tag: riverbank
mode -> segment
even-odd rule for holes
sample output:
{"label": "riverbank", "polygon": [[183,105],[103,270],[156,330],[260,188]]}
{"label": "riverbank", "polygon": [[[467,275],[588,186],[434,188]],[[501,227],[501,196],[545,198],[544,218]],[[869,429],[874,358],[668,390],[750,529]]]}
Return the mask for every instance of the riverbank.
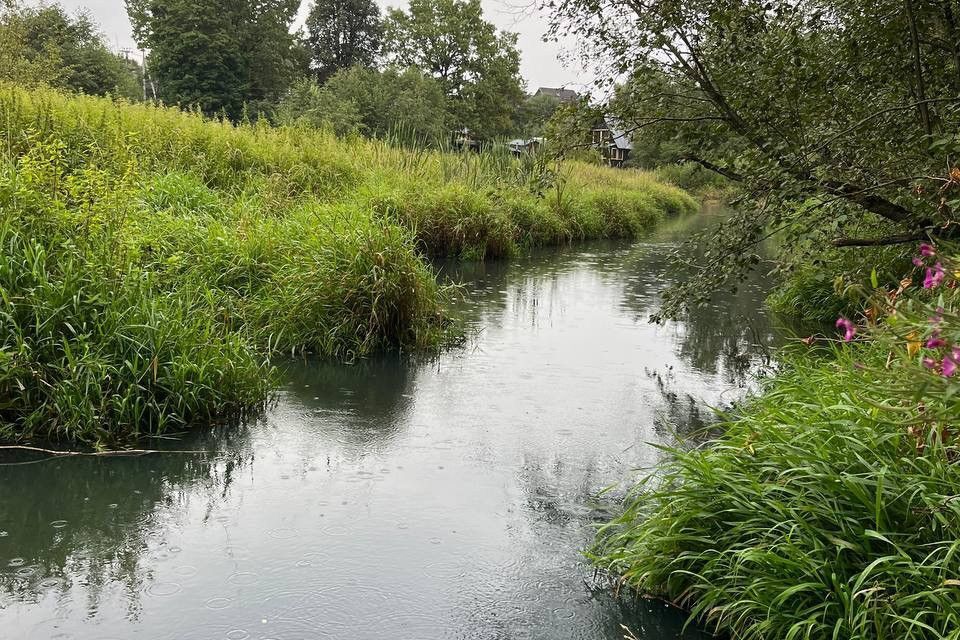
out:
{"label": "riverbank", "polygon": [[523,638],[623,640],[622,624],[645,631],[645,640],[708,640],[709,635],[683,629],[683,613],[646,599],[622,603],[592,583],[593,570],[580,553],[593,537],[598,492],[659,455],[650,443],[669,444],[673,436],[663,417],[696,427],[707,405],[739,397],[744,360],[759,368],[778,339],[761,304],[768,288],[760,273],[736,292],[719,295],[714,310],[664,328],[647,322],[662,293],[684,276],[664,263],[663,256],[715,217],[697,215],[661,227],[637,243],[605,241],[531,250],[512,260],[443,263],[443,274],[464,285],[454,310],[467,327],[468,344],[425,359],[376,354],[352,365],[299,358],[278,364],[279,392],[263,416],[234,429],[197,429],[167,447],[206,454],[95,458],[61,457],[7,467],[36,457],[0,451],[0,523],[0,616],[6,637],[50,638],[67,629],[76,640],[163,635],[184,640],[264,635],[276,638],[378,638],[389,627],[391,640]]}
{"label": "riverbank", "polygon": [[682,191],[641,172],[621,172],[578,164],[563,165],[555,172],[510,158],[400,150],[381,142],[338,139],[322,131],[222,123],[172,109],[5,86],[0,91],[0,230],[4,344],[0,353],[0,438],[11,442],[40,438],[99,444],[245,415],[263,402],[272,387],[271,353],[307,353],[349,361],[378,351],[434,349],[446,338],[445,295],[424,257],[428,255],[480,258],[506,257],[525,247],[599,237],[636,237],[667,217],[694,211],[697,203]]}
{"label": "riverbank", "polygon": [[960,616],[960,504],[956,501],[960,480],[956,419],[960,412],[956,374],[960,362],[958,308],[952,264],[925,247],[922,265],[900,291],[880,291],[868,316],[884,319],[876,326],[844,325],[840,334],[849,339],[827,349],[802,345],[788,355],[782,371],[723,421],[717,438],[695,449],[673,449],[651,477],[636,487],[622,514],[601,529],[591,559],[633,588],[665,596],[717,631],[740,638],[957,638]]}

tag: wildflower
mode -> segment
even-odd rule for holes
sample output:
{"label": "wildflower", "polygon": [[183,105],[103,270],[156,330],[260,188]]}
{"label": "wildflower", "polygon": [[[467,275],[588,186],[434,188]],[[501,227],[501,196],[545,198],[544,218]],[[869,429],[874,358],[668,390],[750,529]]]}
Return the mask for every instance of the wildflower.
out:
{"label": "wildflower", "polygon": [[941,263],[937,262],[934,267],[926,269],[926,274],[923,285],[925,289],[930,289],[935,288],[940,285],[944,278],[945,273]]}
{"label": "wildflower", "polygon": [[928,369],[932,369],[936,368],[937,364],[933,358],[929,357],[925,357],[922,362],[923,366]]}
{"label": "wildflower", "polygon": [[943,360],[941,367],[941,372],[943,376],[948,378],[953,376],[956,372],[958,367],[958,362],[952,355],[948,355]]}
{"label": "wildflower", "polygon": [[940,335],[940,331],[935,329],[926,343],[926,347],[930,349],[935,349],[943,347],[947,345],[947,342]]}
{"label": "wildflower", "polygon": [[921,257],[915,257],[912,259],[912,263],[917,267],[922,267],[924,263]]}
{"label": "wildflower", "polygon": [[926,257],[931,257],[937,254],[932,245],[926,243],[922,243],[919,248],[921,256]]}
{"label": "wildflower", "polygon": [[853,322],[842,316],[836,320],[836,327],[844,329],[844,335],[843,340],[846,342],[850,342],[856,334],[856,327]]}

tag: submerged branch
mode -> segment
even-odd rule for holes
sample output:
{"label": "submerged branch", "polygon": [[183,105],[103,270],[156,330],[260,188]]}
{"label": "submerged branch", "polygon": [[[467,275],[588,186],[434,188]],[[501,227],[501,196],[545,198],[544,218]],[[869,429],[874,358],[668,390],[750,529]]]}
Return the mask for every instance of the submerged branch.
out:
{"label": "submerged branch", "polygon": [[196,450],[153,450],[145,449],[87,452],[56,450],[24,445],[5,445],[0,447],[0,451],[18,451],[38,453],[54,457],[107,457],[138,456],[155,454],[170,453],[198,455],[204,455],[209,452]]}

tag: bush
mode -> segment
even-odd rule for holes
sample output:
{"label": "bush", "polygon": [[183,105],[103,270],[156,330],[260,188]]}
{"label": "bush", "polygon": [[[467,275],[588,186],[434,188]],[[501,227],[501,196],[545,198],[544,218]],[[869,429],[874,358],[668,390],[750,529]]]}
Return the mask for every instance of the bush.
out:
{"label": "bush", "polygon": [[955,377],[960,366],[960,320],[956,290],[935,283],[956,267],[932,264],[923,276],[934,292],[914,284],[901,291],[881,291],[868,315],[886,321],[872,328],[859,327],[856,343],[789,357],[782,373],[717,427],[720,435],[701,447],[672,449],[660,467],[629,496],[623,514],[600,530],[591,558],[638,590],[665,595],[720,632],[739,638],[959,638],[960,630],[960,503],[955,499],[960,482],[960,435],[954,426],[960,411],[960,386]]}
{"label": "bush", "polygon": [[638,234],[662,212],[687,210],[688,196],[645,175],[569,165],[563,188],[604,206],[584,207],[595,220],[587,234],[574,232],[579,214],[558,191],[542,195],[545,173],[505,155],[450,154],[394,147],[383,141],[345,140],[313,128],[233,125],[172,109],[0,85],[0,236],[5,248],[0,268],[0,438],[17,441],[39,437],[100,445],[245,414],[268,397],[272,354],[302,352],[350,361],[384,349],[434,349],[450,336],[443,310],[444,294],[423,254],[479,258],[511,255],[520,246],[561,242],[577,237]]}

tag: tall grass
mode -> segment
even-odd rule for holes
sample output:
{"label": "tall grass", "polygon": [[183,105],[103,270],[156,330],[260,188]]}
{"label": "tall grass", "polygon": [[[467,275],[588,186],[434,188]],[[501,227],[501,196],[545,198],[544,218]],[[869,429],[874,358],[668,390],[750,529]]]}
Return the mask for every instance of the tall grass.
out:
{"label": "tall grass", "polygon": [[0,85],[0,302],[0,439],[48,438],[103,443],[238,415],[257,407],[271,389],[271,354],[299,352],[350,361],[380,350],[435,348],[445,337],[444,298],[424,254],[480,258],[510,255],[524,246],[606,235],[636,235],[666,216],[694,210],[690,196],[638,172],[620,174],[571,164],[560,179],[541,166],[504,156],[443,153],[395,148],[384,142],[337,138],[327,132],[302,128],[272,128],[264,124],[236,126],[172,109]]}
{"label": "tall grass", "polygon": [[636,589],[661,594],[690,609],[692,616],[731,637],[755,639],[899,639],[960,638],[960,452],[956,420],[960,413],[960,385],[941,367],[960,338],[955,294],[923,302],[915,286],[909,300],[864,342],[814,355],[803,353],[789,358],[784,371],[719,427],[721,435],[702,447],[671,449],[661,466],[632,492],[622,515],[602,528],[591,554],[594,561]]}

